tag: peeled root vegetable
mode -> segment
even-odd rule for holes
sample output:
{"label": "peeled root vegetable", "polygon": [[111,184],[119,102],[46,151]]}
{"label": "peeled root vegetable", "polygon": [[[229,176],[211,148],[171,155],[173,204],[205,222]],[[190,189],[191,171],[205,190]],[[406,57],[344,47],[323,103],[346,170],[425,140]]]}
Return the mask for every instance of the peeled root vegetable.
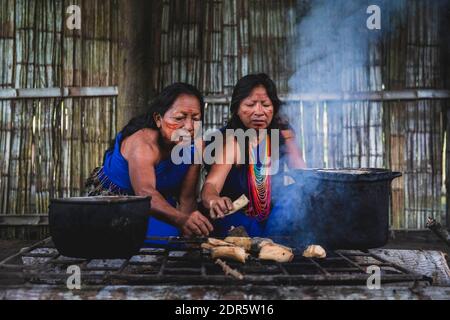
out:
{"label": "peeled root vegetable", "polygon": [[311,245],[304,251],[303,256],[307,258],[326,258],[326,252],[321,246],[317,245]]}
{"label": "peeled root vegetable", "polygon": [[260,251],[262,247],[268,244],[274,244],[274,243],[271,239],[265,238],[256,237],[252,238],[252,243],[251,250],[257,253]]}
{"label": "peeled root vegetable", "polygon": [[228,237],[223,240],[226,242],[242,248],[247,251],[250,251],[252,244],[252,239],[248,237]]}
{"label": "peeled root vegetable", "polygon": [[243,263],[245,263],[246,259],[248,255],[243,248],[239,247],[231,246],[218,246],[220,247],[215,247],[211,249],[211,256],[213,260],[221,258],[226,258],[234,260]]}
{"label": "peeled root vegetable", "polygon": [[264,260],[270,260],[282,263],[292,261],[294,257],[294,255],[291,249],[286,247],[271,243],[268,243],[261,247],[261,248],[259,252],[259,259]]}
{"label": "peeled root vegetable", "polygon": [[233,246],[233,244],[225,241],[213,238],[208,238],[208,244],[215,247],[220,246]]}

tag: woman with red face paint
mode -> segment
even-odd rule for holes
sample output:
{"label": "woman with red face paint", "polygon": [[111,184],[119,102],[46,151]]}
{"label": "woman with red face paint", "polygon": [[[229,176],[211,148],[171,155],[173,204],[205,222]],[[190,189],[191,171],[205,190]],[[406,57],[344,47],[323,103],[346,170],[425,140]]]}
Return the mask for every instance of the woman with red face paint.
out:
{"label": "woman with red face paint", "polygon": [[[271,140],[272,134],[278,134],[279,147],[279,156],[291,168],[305,168],[302,154],[295,142],[295,134],[289,125],[279,117],[279,111],[282,104],[278,97],[274,82],[265,74],[249,75],[239,80],[234,89],[231,104],[231,118],[225,128],[221,129],[224,139],[224,148],[215,153],[215,163],[210,167],[209,172],[202,190],[202,205],[215,220],[214,231],[214,236],[226,236],[230,228],[240,226],[244,227],[250,236],[270,236],[268,225],[271,215],[275,215],[272,200],[273,192],[272,183],[274,178],[261,158],[270,159],[272,150]],[[244,142],[245,148],[234,136],[229,139],[227,129],[233,129],[231,132],[241,129],[246,132],[253,128],[257,133],[266,128],[267,135],[257,135],[253,141]],[[250,201],[248,207],[234,214],[226,216],[233,209],[232,202],[241,196],[244,193]]]}
{"label": "woman with red face paint", "polygon": [[104,195],[124,195],[151,196],[152,216],[149,220],[147,237],[188,236],[208,236],[213,229],[208,219],[196,210],[196,196],[195,192],[200,169],[200,165],[193,164],[194,144],[190,145],[192,164],[175,164],[171,157],[172,150],[178,143],[183,143],[182,139],[174,139],[174,133],[179,137],[187,136],[192,139],[194,135],[194,127],[202,121],[204,103],[202,95],[195,87],[182,83],[177,83],[165,88],[152,104],[147,114],[132,119],[117,136],[111,147],[105,154],[103,166],[94,170],[86,184],[89,196]]}

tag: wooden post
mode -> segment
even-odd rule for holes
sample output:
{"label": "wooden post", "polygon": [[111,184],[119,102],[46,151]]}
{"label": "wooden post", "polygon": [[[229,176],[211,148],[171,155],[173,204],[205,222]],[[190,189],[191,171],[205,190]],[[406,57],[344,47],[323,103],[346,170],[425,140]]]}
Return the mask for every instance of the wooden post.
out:
{"label": "wooden post", "polygon": [[118,82],[119,90],[116,125],[117,131],[121,130],[132,117],[144,112],[147,105],[149,97],[152,95],[150,86],[151,72],[150,67],[151,63],[149,55],[151,43],[150,38],[152,30],[150,30],[152,15],[152,1],[142,0],[119,0],[119,51]]}
{"label": "wooden post", "polygon": [[444,181],[446,188],[446,223],[447,229],[450,229],[450,202],[449,204],[450,198],[450,181],[449,177],[450,171],[450,150],[449,146],[450,132],[450,106],[447,102],[446,111],[446,116],[444,117],[445,121],[445,125],[446,131],[445,130],[446,138],[446,148],[445,171],[446,172],[445,177],[445,181]]}
{"label": "wooden post", "polygon": [[[446,226],[450,231],[450,176],[449,178],[450,170],[450,145],[449,147],[450,139],[450,100],[446,100],[443,111],[444,115],[443,118],[445,122],[444,125],[446,137],[446,150],[444,167],[445,173],[446,199]],[[444,83],[444,88],[449,90],[450,86],[450,35],[446,32],[442,32],[440,41],[443,45],[442,54],[442,61],[444,68],[444,77],[443,75]],[[444,16],[445,17],[441,22],[441,30],[447,30],[450,26],[450,5],[447,4],[444,9],[446,13]]]}

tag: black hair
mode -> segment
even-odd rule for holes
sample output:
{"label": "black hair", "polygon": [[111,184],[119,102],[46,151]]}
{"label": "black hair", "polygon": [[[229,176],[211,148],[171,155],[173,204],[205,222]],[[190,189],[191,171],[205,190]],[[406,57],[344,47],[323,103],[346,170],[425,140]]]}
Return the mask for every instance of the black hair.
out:
{"label": "black hair", "polygon": [[[283,104],[278,96],[276,86],[272,79],[266,73],[260,73],[258,74],[250,74],[240,79],[235,86],[233,92],[230,107],[231,116],[225,128],[223,129],[241,129],[245,130],[247,129],[239,117],[238,112],[241,102],[248,97],[249,97],[253,89],[259,86],[263,86],[265,88],[274,108],[274,115],[272,121],[267,129],[269,137],[272,134],[271,129],[284,130],[288,129],[293,130],[288,121],[280,116],[279,112]],[[248,164],[249,141],[245,138],[245,163]],[[285,142],[284,138],[280,135],[280,147],[284,149]]]}
{"label": "black hair", "polygon": [[[189,84],[178,82],[180,83],[175,83],[164,88],[161,92],[152,102],[146,113],[131,119],[127,125],[121,130],[122,136],[122,141],[127,137],[131,136],[138,131],[145,128],[158,129],[154,117],[155,113],[163,116],[172,106],[180,95],[184,94],[194,96],[197,98],[200,104],[201,115],[203,120],[204,108],[204,98],[197,88]],[[113,150],[115,141],[112,141],[110,147],[106,152]]]}
{"label": "black hair", "polygon": [[274,116],[271,123],[267,129],[278,129],[283,130],[289,128],[289,126],[286,119],[282,119],[279,115],[279,111],[283,104],[279,98],[277,92],[276,85],[267,74],[263,73],[258,74],[250,74],[240,79],[235,86],[233,92],[230,107],[231,116],[226,127],[228,129],[247,129],[242,122],[238,115],[239,106],[243,100],[250,96],[253,89],[259,86],[263,86],[266,90],[274,108]]}

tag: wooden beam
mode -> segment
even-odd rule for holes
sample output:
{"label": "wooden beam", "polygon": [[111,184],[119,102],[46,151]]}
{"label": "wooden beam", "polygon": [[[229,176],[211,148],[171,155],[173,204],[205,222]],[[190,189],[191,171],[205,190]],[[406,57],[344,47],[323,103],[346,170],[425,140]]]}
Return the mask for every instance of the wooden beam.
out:
{"label": "wooden beam", "polygon": [[[404,100],[445,99],[450,99],[450,90],[418,89],[410,89],[406,90],[384,91],[355,92],[317,93],[282,94],[281,93],[280,99],[286,102],[315,101],[313,102],[322,101],[360,101],[364,100],[371,101],[399,101]],[[211,95],[205,97],[205,102],[212,104],[226,104],[231,102],[231,97],[223,95]]]}
{"label": "wooden beam", "polygon": [[14,227],[25,226],[44,226],[48,225],[48,215],[42,214],[31,214],[27,215],[0,215],[0,226],[10,226]]}
{"label": "wooden beam", "polygon": [[[305,93],[285,95],[280,95],[281,99],[286,102],[307,101],[359,101],[363,100],[374,101],[390,101],[413,100],[419,100],[430,99],[434,100],[441,99],[450,99],[450,90],[412,89],[411,90],[370,92],[353,92],[331,93]],[[113,97],[119,95],[119,88],[115,86],[109,87],[75,87],[53,88],[34,88],[12,89],[0,89],[0,100],[25,99],[31,99],[71,97]],[[210,95],[205,97],[205,102],[211,104],[226,104],[231,102],[231,97],[223,95]],[[143,107],[146,104],[142,101],[140,101]]]}
{"label": "wooden beam", "polygon": [[22,88],[20,89],[16,89],[17,93],[17,98],[20,99],[26,99],[47,98],[60,97],[64,97],[68,95],[68,89],[64,90],[64,88]]}
{"label": "wooden beam", "polygon": [[113,97],[118,96],[118,87],[114,86],[115,87],[75,87],[69,88],[69,91],[68,96],[71,97],[106,97],[104,96]]}
{"label": "wooden beam", "polygon": [[14,89],[0,89],[0,100],[3,99],[13,99],[17,98],[17,91]]}
{"label": "wooden beam", "polygon": [[0,89],[0,100],[32,99],[59,98],[87,97],[114,97],[118,95],[118,87],[113,86],[111,87],[75,87],[53,88],[31,88],[9,89]]}

